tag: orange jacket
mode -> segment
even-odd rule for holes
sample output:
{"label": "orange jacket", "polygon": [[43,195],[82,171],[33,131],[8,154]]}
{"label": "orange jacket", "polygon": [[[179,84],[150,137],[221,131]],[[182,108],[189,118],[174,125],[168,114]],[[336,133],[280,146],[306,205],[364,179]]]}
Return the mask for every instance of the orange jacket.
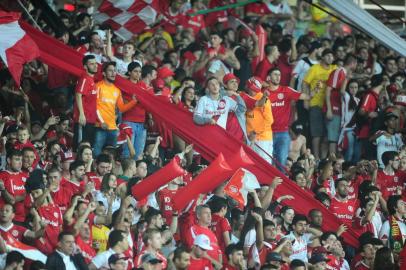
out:
{"label": "orange jacket", "polygon": [[122,97],[121,91],[115,85],[110,83],[108,84],[103,80],[96,84],[97,96],[97,116],[98,120],[96,126],[100,127],[102,123],[107,124],[109,130],[117,130],[116,119],[116,105],[121,112],[125,112],[132,108],[136,103],[135,99],[125,104]]}
{"label": "orange jacket", "polygon": [[[273,136],[272,135],[272,130],[273,118],[271,104],[269,100],[267,100],[264,106],[260,107],[256,107],[246,113],[247,133],[249,135],[252,131],[256,133],[256,140],[263,141],[267,141],[272,140]],[[258,93],[251,98],[258,100],[262,98],[263,93]]]}

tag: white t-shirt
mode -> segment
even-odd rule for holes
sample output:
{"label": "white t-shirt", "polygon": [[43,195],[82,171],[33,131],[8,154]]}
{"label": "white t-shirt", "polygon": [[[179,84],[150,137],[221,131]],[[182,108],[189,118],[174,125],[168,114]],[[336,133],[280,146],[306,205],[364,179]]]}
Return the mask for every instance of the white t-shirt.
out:
{"label": "white t-shirt", "polygon": [[106,269],[110,269],[108,264],[108,260],[111,255],[116,254],[116,252],[110,248],[109,250],[103,252],[98,254],[93,258],[91,262],[95,265],[97,269],[102,269],[100,268]]}
{"label": "white t-shirt", "polygon": [[291,233],[285,236],[285,237],[290,239],[295,240],[295,241],[292,246],[292,255],[289,257],[291,260],[296,259],[302,260],[304,262],[308,262],[307,249],[308,243],[309,245],[312,241],[311,240],[312,234],[305,233],[304,235],[298,238],[297,239],[292,231]]}
{"label": "white t-shirt", "polygon": [[[379,239],[383,240],[387,240],[389,239],[390,229],[390,225],[388,220],[383,223],[383,224],[379,234]],[[406,225],[404,222],[398,221],[397,222],[403,237],[403,238],[405,242],[406,236]],[[388,243],[389,245],[389,242]]]}
{"label": "white t-shirt", "polygon": [[[95,194],[95,200],[99,202],[102,202],[106,210],[106,214],[107,214],[108,208],[108,200],[106,196],[100,191],[96,191]],[[121,202],[121,198],[118,196],[116,196],[116,197],[112,204],[112,213],[113,213],[120,208]]]}
{"label": "white t-shirt", "polygon": [[237,107],[237,102],[228,96],[224,96],[217,100],[215,100],[208,96],[202,96],[199,100],[195,109],[194,114],[196,116],[205,119],[205,123],[198,123],[201,124],[205,124],[209,123],[209,119],[213,118],[217,119],[217,125],[218,125],[225,129],[229,111],[236,111]]}
{"label": "white t-shirt", "polygon": [[382,161],[382,154],[387,151],[399,151],[403,144],[402,138],[400,133],[396,133],[388,137],[384,135],[379,136],[376,140],[377,150],[377,158],[379,165],[380,169],[385,167]]}

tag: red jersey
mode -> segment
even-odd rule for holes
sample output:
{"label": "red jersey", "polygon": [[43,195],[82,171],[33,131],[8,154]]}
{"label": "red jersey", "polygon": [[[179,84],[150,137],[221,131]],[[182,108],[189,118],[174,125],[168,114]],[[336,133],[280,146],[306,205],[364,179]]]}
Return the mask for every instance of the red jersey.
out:
{"label": "red jersey", "polygon": [[93,182],[96,190],[100,190],[101,186],[102,178],[101,176],[96,176],[98,175],[94,172],[90,172],[86,174],[88,178],[89,183],[90,182]]}
{"label": "red jersey", "polygon": [[[94,124],[97,118],[96,111],[96,107],[97,93],[95,85],[94,78],[86,73],[80,77],[77,83],[75,90],[75,94],[82,94],[82,103],[83,109],[86,119],[86,123]],[[74,105],[73,119],[75,123],[78,123],[79,115],[79,111],[77,105]]]}
{"label": "red jersey", "polygon": [[208,259],[202,258],[199,259],[191,257],[190,260],[190,264],[187,270],[212,270],[214,269],[211,263]]}
{"label": "red jersey", "polygon": [[350,227],[351,227],[353,218],[354,217],[355,207],[356,200],[352,200],[346,199],[348,200],[342,201],[338,200],[335,196],[331,200],[331,204],[329,210],[344,224]]}
{"label": "red jersey", "polygon": [[[39,207],[37,210],[39,215],[46,225],[45,230],[44,236],[42,237],[44,241],[54,249],[56,248],[58,241],[58,236],[61,230],[63,223],[63,217],[61,212],[58,206],[54,204],[50,204]],[[37,248],[42,245],[37,240]]]}
{"label": "red jersey", "polygon": [[[125,121],[139,123],[143,123],[145,122],[146,112],[143,106],[138,103],[137,104],[127,111],[122,114],[122,120]],[[154,92],[152,87],[147,85],[144,81],[140,80],[142,81],[137,82],[135,88],[143,90],[149,92],[147,93],[153,94]],[[123,92],[123,98],[126,100],[130,100],[132,99],[131,95],[135,93],[127,93]]]}
{"label": "red jersey", "polygon": [[244,8],[245,14],[249,13],[253,13],[259,15],[265,15],[273,13],[268,9],[268,8],[265,3],[260,2],[258,3],[251,3],[245,6]]}
{"label": "red jersey", "polygon": [[250,248],[248,255],[248,260],[251,261],[251,259],[254,263],[258,263],[261,265],[265,264],[267,255],[274,250],[276,246],[271,243],[265,242],[264,240],[263,245],[263,246],[259,251],[257,248],[256,244],[254,243]]}
{"label": "red jersey", "polygon": [[21,241],[23,240],[24,236],[24,235],[28,230],[28,229],[22,226],[16,225],[12,223],[8,228],[0,226],[0,232],[9,232],[16,240]]}
{"label": "red jersey", "polygon": [[[60,209],[62,213],[66,213],[65,212],[69,206],[72,198],[75,194],[74,194],[72,189],[67,188],[61,185],[60,185],[58,189],[55,191],[50,191],[50,194],[52,198],[54,203],[59,206]],[[67,179],[66,182],[68,182]]]}
{"label": "red jersey", "polygon": [[90,264],[91,260],[96,256],[96,252],[92,247],[92,243],[91,238],[89,242],[84,241],[78,234],[75,238],[76,240],[76,245],[80,252],[83,256],[86,263],[86,264]]}
{"label": "red jersey", "polygon": [[[374,112],[376,111],[378,107],[378,103],[379,95],[372,91],[369,91],[366,95],[362,100],[360,108],[367,112],[367,113]],[[368,138],[370,129],[371,120],[369,119],[367,124],[363,125],[358,132],[358,137],[361,138]]]}
{"label": "red jersey", "polygon": [[328,262],[327,263],[327,269],[332,270],[340,270],[341,268],[342,262],[334,256],[329,254],[328,253],[327,258],[331,260]]}
{"label": "red jersey", "polygon": [[[183,27],[186,28],[191,28],[196,36],[202,29],[206,28],[204,17],[204,15],[200,14],[198,15],[192,16],[188,16],[188,14],[183,22]],[[185,13],[190,14],[196,12],[197,10],[190,9]]]}
{"label": "red jersey", "polygon": [[61,188],[65,190],[70,190],[72,194],[73,195],[77,195],[83,193],[84,189],[84,185],[85,185],[84,181],[77,183],[67,180],[63,178],[61,181],[60,185],[60,189]]}
{"label": "red jersey", "polygon": [[380,190],[384,199],[386,200],[390,197],[389,196],[397,194],[397,189],[399,188],[403,190],[403,179],[401,179],[403,175],[402,173],[396,172],[392,175],[390,175],[386,174],[384,170],[379,170],[377,174],[377,181],[376,185]]}
{"label": "red jersey", "polygon": [[173,204],[173,200],[177,192],[177,190],[170,190],[166,187],[167,188],[161,189],[158,193],[158,201],[162,214],[162,216],[167,224],[170,225],[172,222]]}
{"label": "red jersey", "polygon": [[279,88],[274,91],[269,91],[270,93],[269,100],[271,101],[272,111],[274,121],[272,125],[272,132],[284,132],[288,131],[289,121],[290,116],[291,112],[291,101],[297,101],[300,97],[301,93],[287,86],[279,86]]}
{"label": "red jersey", "polygon": [[192,226],[186,231],[185,237],[185,241],[190,249],[193,245],[194,239],[197,235],[204,234],[210,239],[210,244],[213,249],[214,250],[208,251],[207,250],[207,254],[216,260],[219,260],[219,256],[223,254],[222,253],[218,244],[218,241],[216,236],[209,228],[200,226],[201,225],[196,224]]}
{"label": "red jersey", "polygon": [[268,75],[268,71],[272,68],[276,66],[276,65],[270,62],[269,61],[267,57],[265,57],[258,65],[255,71],[254,75],[259,77],[260,78],[265,82]]}
{"label": "red jersey", "polygon": [[[227,9],[229,10],[225,10],[213,12],[207,14],[205,20],[207,27],[209,27],[213,26],[218,23],[224,24],[223,25],[223,29],[229,28],[228,27],[228,16],[233,16],[238,18],[239,16],[236,14],[234,9]],[[236,1],[234,0],[210,0],[208,7],[209,9],[236,3]]]}
{"label": "red jersey", "polygon": [[[291,76],[293,69],[293,65],[289,63],[289,56],[285,53],[281,53],[279,59],[278,57],[277,65],[281,72],[281,76],[280,85],[287,86],[290,84]],[[267,73],[269,71],[268,69]]]}
{"label": "red jersey", "polygon": [[213,231],[217,238],[218,242],[218,244],[222,252],[225,253],[225,249],[226,247],[224,239],[224,233],[227,232],[231,232],[231,227],[228,220],[227,219],[216,214],[212,214],[212,219],[211,223],[210,228]]}
{"label": "red jersey", "polygon": [[179,11],[175,14],[172,14],[170,10],[170,8],[168,8],[167,12],[164,12],[164,16],[165,16],[163,25],[162,25],[165,31],[171,34],[176,34],[178,25],[182,25],[182,26],[186,24],[188,18],[190,18],[191,17],[187,16]]}
{"label": "red jersey", "polygon": [[345,79],[346,79],[346,72],[345,68],[341,67],[340,67],[331,72],[327,81],[327,86],[332,88],[331,94],[330,96],[330,100],[332,112],[335,115],[341,115],[341,88]]}
{"label": "red jersey", "polygon": [[362,233],[361,234],[366,232],[370,232],[374,234],[375,231],[374,226],[372,222],[368,222],[365,224],[361,224],[362,218],[363,217],[354,217],[353,224],[353,228],[360,231],[358,232]]}
{"label": "red jersey", "polygon": [[[25,183],[28,176],[27,172],[13,172],[6,170],[1,172],[0,173],[0,181],[3,181],[6,190],[9,194],[15,198],[17,196],[25,196],[26,194],[25,187]],[[24,200],[14,204],[15,210],[15,216],[14,220],[20,222],[24,222],[26,214],[24,206]],[[4,200],[3,196],[0,196],[0,206],[4,205],[6,201]]]}

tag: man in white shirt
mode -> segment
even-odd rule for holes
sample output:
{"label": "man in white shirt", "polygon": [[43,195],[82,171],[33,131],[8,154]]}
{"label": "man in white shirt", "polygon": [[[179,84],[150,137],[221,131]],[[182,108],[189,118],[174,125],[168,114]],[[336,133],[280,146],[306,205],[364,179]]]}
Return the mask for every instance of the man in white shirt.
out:
{"label": "man in white shirt", "polygon": [[292,255],[290,256],[290,260],[298,259],[308,263],[308,258],[307,254],[308,254],[307,246],[316,238],[321,237],[321,232],[315,229],[308,227],[307,217],[300,214],[294,216],[291,226],[293,230],[287,235],[284,237],[291,239],[293,243],[292,246]]}
{"label": "man in white shirt", "polygon": [[[406,204],[400,195],[393,195],[388,198],[387,205],[388,211],[390,215],[388,220],[384,222],[381,229],[379,234],[379,238],[389,247],[392,249],[398,247],[402,248],[406,240],[406,225],[404,221],[406,214]],[[394,231],[399,231],[399,235],[395,235]],[[397,224],[392,224],[396,221]]]}
{"label": "man in white shirt", "polygon": [[55,252],[51,253],[48,257],[46,263],[46,269],[51,270],[87,270],[88,268],[81,253],[73,254],[75,246],[75,240],[74,235],[70,232],[61,232],[58,237],[58,246]]}
{"label": "man in white shirt", "polygon": [[120,230],[112,230],[114,231],[110,232],[108,241],[108,245],[110,249],[101,253],[100,253],[95,257],[93,259],[89,265],[89,269],[91,270],[102,269],[109,269],[108,262],[108,260],[112,254],[121,254],[125,252],[128,248],[129,244],[127,236],[125,232]]}

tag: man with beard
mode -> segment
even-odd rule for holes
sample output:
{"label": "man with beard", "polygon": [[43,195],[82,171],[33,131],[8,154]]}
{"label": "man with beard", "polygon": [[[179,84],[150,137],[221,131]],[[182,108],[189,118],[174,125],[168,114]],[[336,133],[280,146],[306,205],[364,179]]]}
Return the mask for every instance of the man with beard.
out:
{"label": "man with beard", "polygon": [[347,227],[351,227],[355,211],[355,207],[356,201],[355,199],[349,199],[348,196],[349,190],[348,192],[349,185],[348,181],[344,178],[338,178],[335,183],[336,192],[336,196],[332,198],[330,208],[329,208],[332,213],[337,216],[341,223],[347,225]]}
{"label": "man with beard", "polygon": [[292,247],[292,254],[290,257],[291,260],[295,259],[299,259],[305,262],[308,262],[307,251],[307,246],[315,239],[321,236],[321,234],[319,231],[312,228],[308,228],[308,222],[306,216],[299,214],[294,216],[292,223],[292,231],[285,237],[289,239],[293,242]]}
{"label": "man with beard", "polygon": [[96,106],[97,94],[94,80],[94,76],[97,72],[97,63],[94,55],[85,55],[82,61],[85,71],[79,79],[75,89],[75,100],[73,120],[74,120],[74,137],[73,141],[75,150],[77,145],[81,140],[89,141],[93,146],[95,130],[94,125],[96,121]]}
{"label": "man with beard", "polygon": [[97,117],[94,150],[94,155],[97,156],[101,153],[102,148],[106,145],[116,146],[118,129],[116,123],[116,106],[121,113],[125,112],[132,108],[136,103],[135,96],[133,96],[131,101],[124,103],[120,89],[115,86],[114,84],[116,76],[116,62],[108,62],[103,65],[103,80],[96,84],[97,98],[96,105],[97,109],[96,111]]}
{"label": "man with beard", "polygon": [[22,155],[21,151],[17,150],[12,150],[8,153],[7,158],[8,170],[4,170],[0,172],[0,189],[1,195],[0,200],[0,204],[9,203],[15,207],[15,221],[21,222],[25,221],[26,214],[26,210],[24,206],[24,201],[26,197],[26,193],[25,184],[28,174],[22,171]]}
{"label": "man with beard", "polygon": [[190,262],[191,256],[190,252],[188,252],[186,248],[182,247],[177,247],[174,252],[173,259],[171,265],[173,264],[174,268],[172,269],[181,270],[186,270],[190,266]]}
{"label": "man with beard", "polygon": [[74,196],[82,193],[82,190],[85,183],[83,181],[85,174],[85,165],[83,161],[78,160],[71,163],[69,169],[71,176],[69,180],[64,179],[64,181],[60,181],[60,185],[63,189],[70,190]]}
{"label": "man with beard", "polygon": [[279,164],[278,166],[281,170],[284,165],[285,167],[289,152],[290,146],[289,123],[291,112],[291,102],[299,100],[308,100],[309,98],[307,94],[301,93],[287,86],[283,86],[280,84],[281,80],[281,72],[279,68],[276,67],[269,70],[267,78],[269,95],[269,99],[271,103],[272,112],[274,121],[272,125],[272,129],[274,137],[273,140],[274,155]]}

